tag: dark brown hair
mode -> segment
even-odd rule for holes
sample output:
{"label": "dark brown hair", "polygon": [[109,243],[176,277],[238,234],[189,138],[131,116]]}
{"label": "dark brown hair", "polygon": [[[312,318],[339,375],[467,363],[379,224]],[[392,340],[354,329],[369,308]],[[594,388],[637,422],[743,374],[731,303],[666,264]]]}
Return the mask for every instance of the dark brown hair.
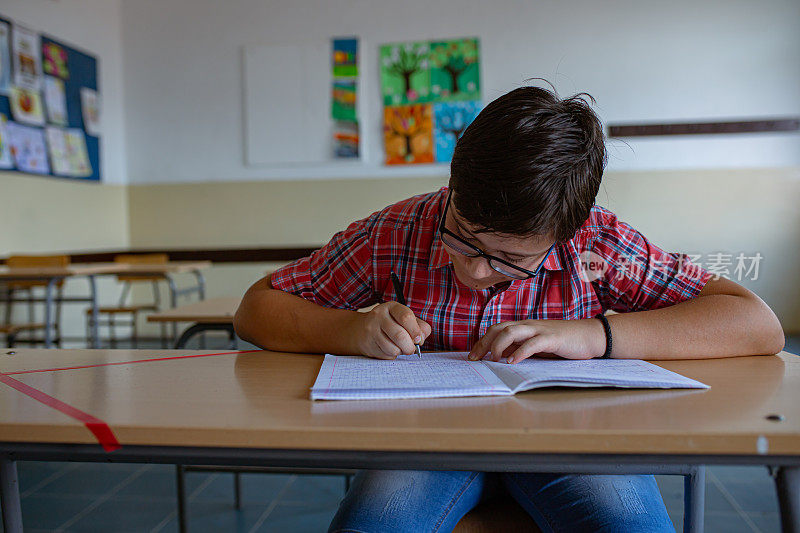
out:
{"label": "dark brown hair", "polygon": [[601,122],[587,100],[594,104],[594,99],[584,92],[561,100],[554,91],[536,87],[523,87],[514,90],[495,100],[482,110],[457,141],[451,165],[450,187],[454,192],[453,202],[458,214],[481,231],[519,236],[552,235],[558,241],[569,240],[587,219],[599,188],[607,158]]}

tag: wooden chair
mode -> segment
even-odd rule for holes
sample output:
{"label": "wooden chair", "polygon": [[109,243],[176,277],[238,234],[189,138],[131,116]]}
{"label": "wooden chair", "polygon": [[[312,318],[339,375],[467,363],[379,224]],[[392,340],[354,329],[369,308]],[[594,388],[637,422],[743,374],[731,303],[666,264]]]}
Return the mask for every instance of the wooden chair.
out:
{"label": "wooden chair", "polygon": [[483,533],[522,532],[539,533],[541,531],[531,516],[515,501],[507,494],[507,497],[488,500],[481,503],[466,514],[455,526],[452,533]]}
{"label": "wooden chair", "polygon": [[[42,296],[36,297],[36,289],[46,287],[48,281],[38,280],[10,281],[5,284],[5,316],[4,321],[0,328],[0,333],[5,334],[7,347],[12,347],[18,343],[31,344],[43,343],[43,339],[33,337],[19,338],[19,333],[44,329],[45,325],[36,320],[36,304],[43,301]],[[69,265],[71,258],[67,255],[12,255],[6,259],[6,265],[10,268],[64,267]],[[54,343],[56,347],[61,347],[61,331],[60,327],[61,309],[63,294],[63,280],[56,282],[56,294],[55,298],[56,306],[54,325],[55,330]],[[27,303],[28,321],[23,323],[14,323],[14,307],[15,303]]]}
{"label": "wooden chair", "polygon": [[[139,313],[147,311],[158,311],[160,307],[160,295],[158,283],[164,277],[160,275],[128,274],[119,274],[115,277],[123,286],[117,306],[99,306],[98,311],[98,326],[107,326],[109,330],[109,341],[111,349],[117,346],[116,326],[131,326],[131,341],[134,348],[138,347],[138,331],[137,326]],[[168,262],[168,254],[124,254],[115,256],[114,261],[119,263],[132,264],[159,264]],[[152,303],[133,305],[127,303],[131,288],[136,283],[147,283],[151,283],[153,298]],[[87,332],[92,330],[92,310],[88,308],[86,312],[87,322]],[[166,348],[166,325],[161,323],[161,346]]]}

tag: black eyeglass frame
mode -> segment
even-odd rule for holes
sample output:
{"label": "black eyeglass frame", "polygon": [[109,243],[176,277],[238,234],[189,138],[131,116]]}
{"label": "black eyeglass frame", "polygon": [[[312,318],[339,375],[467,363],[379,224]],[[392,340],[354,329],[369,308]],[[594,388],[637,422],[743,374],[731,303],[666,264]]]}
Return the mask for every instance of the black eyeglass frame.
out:
{"label": "black eyeglass frame", "polygon": [[[555,243],[550,246],[534,272],[487,253],[463,239],[450,230],[445,226],[446,216],[448,211],[453,189],[449,190],[444,210],[439,225],[440,238],[443,243],[462,255],[473,258],[481,257],[485,259],[490,267],[497,272],[505,276],[520,280],[529,279],[536,276],[541,269],[545,261],[554,248]],[[469,249],[474,251],[474,255],[466,254],[448,244],[443,237],[445,235],[451,237]],[[507,267],[513,272],[520,272],[525,277],[516,277],[495,267],[492,262],[499,263]]]}

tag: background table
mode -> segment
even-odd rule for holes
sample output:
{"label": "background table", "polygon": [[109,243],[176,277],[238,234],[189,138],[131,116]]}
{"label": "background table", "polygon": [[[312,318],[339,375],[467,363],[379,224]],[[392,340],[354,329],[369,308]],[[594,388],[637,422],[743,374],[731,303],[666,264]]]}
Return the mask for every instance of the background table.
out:
{"label": "background table", "polygon": [[[659,365],[711,385],[710,390],[541,389],[508,397],[381,401],[310,402],[308,393],[321,363],[320,356],[258,352],[214,355],[210,352],[165,351],[19,350],[12,357],[0,352],[0,379],[12,379],[42,391],[108,425],[122,448],[105,453],[83,423],[8,386],[0,386],[0,445],[6,480],[11,479],[13,460],[79,460],[357,468],[441,469],[607,473],[659,473],[658,466],[718,464],[758,464],[775,467],[783,520],[788,531],[798,531],[798,468],[800,464],[800,358],[791,354],[712,360],[658,362]],[[14,373],[63,366],[63,360],[78,368],[54,371]]]}
{"label": "background table", "polygon": [[228,333],[232,349],[236,349],[236,336],[233,327],[233,321],[234,315],[241,301],[240,297],[219,297],[181,306],[148,315],[147,322],[170,323],[188,322],[193,324],[187,328],[175,342],[175,349],[182,349],[193,336],[206,331],[223,331]]}
{"label": "background table", "polygon": [[[162,275],[169,285],[171,306],[175,308],[179,296],[196,292],[201,300],[205,298],[205,283],[201,271],[211,266],[211,261],[180,261],[157,264],[144,264],[104,263],[74,264],[62,267],[11,268],[0,265],[0,281],[46,281],[44,304],[45,304],[45,324],[44,345],[46,349],[52,347],[53,322],[55,314],[54,288],[59,281],[71,277],[86,277],[89,284],[89,295],[84,297],[65,297],[60,300],[71,302],[89,302],[92,311],[91,344],[95,348],[99,346],[98,316],[98,298],[95,280],[96,275],[129,274],[154,275]],[[191,272],[196,278],[196,284],[182,289],[178,289],[171,275]]]}

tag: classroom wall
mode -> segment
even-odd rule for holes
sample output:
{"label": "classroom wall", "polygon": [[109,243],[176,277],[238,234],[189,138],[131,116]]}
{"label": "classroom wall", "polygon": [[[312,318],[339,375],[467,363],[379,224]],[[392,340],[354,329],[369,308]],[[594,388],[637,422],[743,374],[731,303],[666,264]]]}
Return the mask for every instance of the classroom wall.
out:
{"label": "classroom wall", "polygon": [[[610,208],[666,250],[704,255],[702,261],[710,261],[709,254],[721,252],[751,256],[758,252],[763,256],[757,281],[745,279],[740,282],[758,294],[772,306],[788,331],[800,332],[800,284],[795,267],[800,261],[800,211],[796,208],[800,192],[800,168],[683,171],[607,172],[597,202]],[[247,182],[141,185],[130,186],[131,246],[198,247],[283,247],[320,245],[349,223],[391,203],[414,194],[435,190],[447,182],[446,175],[431,178],[326,180],[291,182]],[[239,295],[274,264],[216,266],[208,274],[210,295]]]}
{"label": "classroom wall", "polygon": [[50,0],[4,0],[0,9],[0,14],[32,29],[49,34],[63,41],[92,52],[98,57],[103,111],[101,145],[102,184],[0,171],[0,198],[4,199],[0,215],[0,254],[80,250],[127,246],[129,239],[126,182],[126,164],[121,39],[121,0],[71,0],[67,2],[54,2]]}
{"label": "classroom wall", "polygon": [[[122,75],[121,0],[71,0],[58,2],[50,0],[2,0],[0,14],[32,29],[49,34],[72,45],[89,51],[98,57],[102,103],[101,163],[103,180],[102,184],[0,171],[0,197],[3,201],[0,211],[0,256],[18,253],[49,253],[67,251],[121,248],[129,245],[129,225],[126,180],[126,149],[124,121],[124,96]],[[70,336],[84,336],[84,318],[80,305],[66,305],[63,321],[65,335]],[[98,288],[105,304],[118,298],[118,288],[111,278],[99,278]],[[86,295],[88,288],[84,279],[75,279],[64,285],[67,296]]]}
{"label": "classroom wall", "polygon": [[[483,99],[487,102],[535,77],[548,78],[564,95],[586,90],[597,99],[597,111],[605,122],[634,121],[690,121],[792,115],[800,115],[800,3],[792,0],[767,0],[757,3],[744,0],[676,0],[668,2],[569,0],[448,0],[433,2],[426,0],[225,0],[224,5],[217,0],[122,0],[130,183],[306,179],[436,177],[446,172],[446,165],[417,165],[407,168],[383,168],[381,109],[377,52],[381,43],[438,38],[473,36],[480,37]],[[242,51],[245,45],[307,44],[353,34],[361,38],[362,121],[367,145],[364,163],[245,166]],[[780,167],[800,166],[800,134],[767,134],[630,139],[611,143],[611,170]]]}

